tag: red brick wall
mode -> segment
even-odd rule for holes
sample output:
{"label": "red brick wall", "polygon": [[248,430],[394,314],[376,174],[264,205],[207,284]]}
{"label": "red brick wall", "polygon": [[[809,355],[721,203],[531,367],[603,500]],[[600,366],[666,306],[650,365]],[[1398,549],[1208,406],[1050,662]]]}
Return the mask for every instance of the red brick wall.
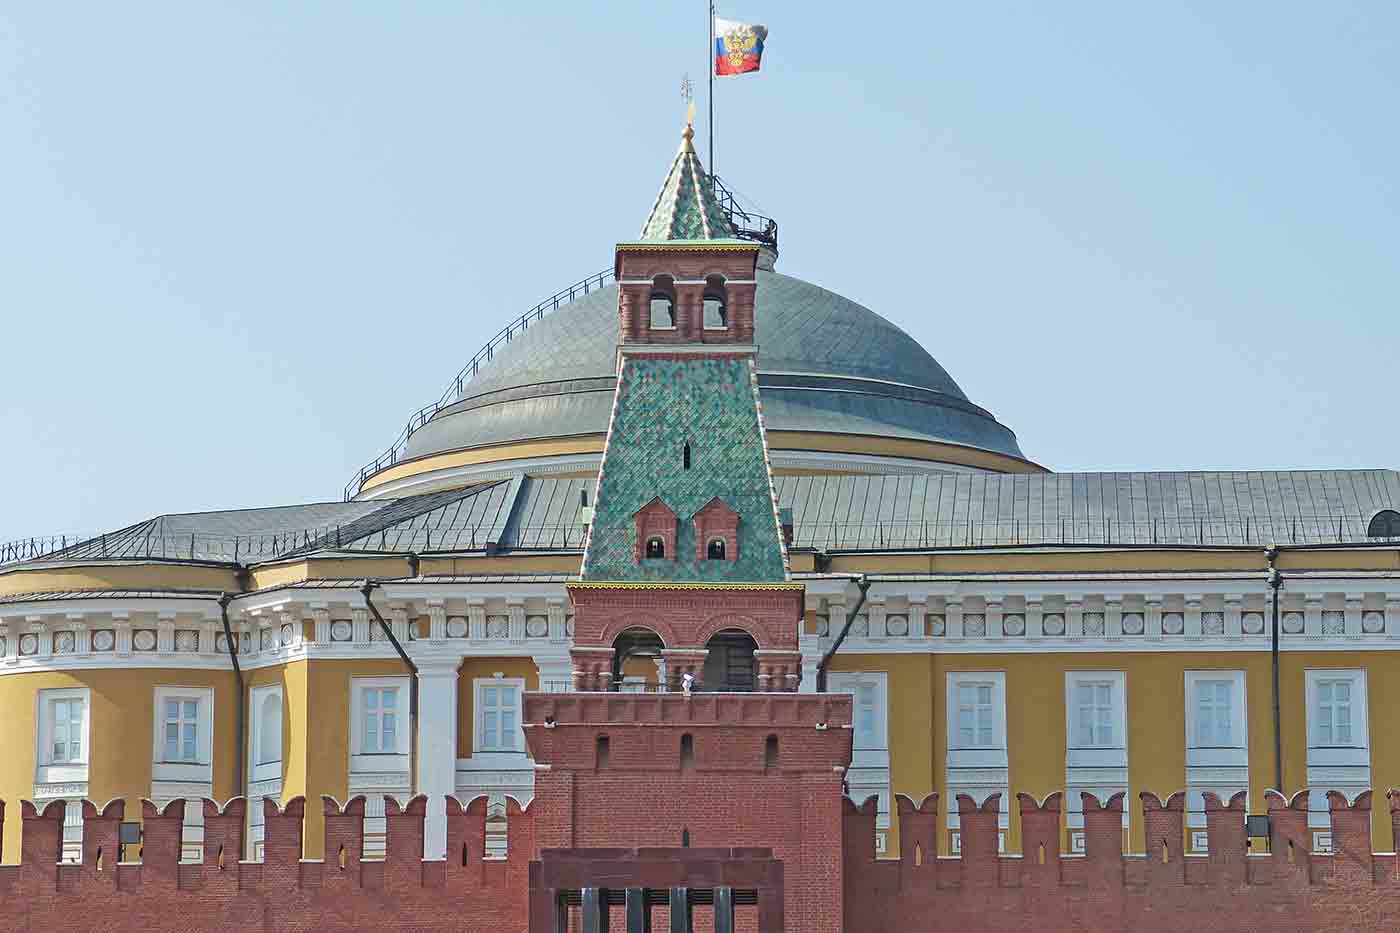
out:
{"label": "red brick wall", "polygon": [[[903,853],[900,860],[874,859],[874,801],[859,809],[846,802],[817,765],[780,776],[754,764],[742,727],[731,723],[697,746],[695,772],[672,771],[638,757],[641,746],[619,742],[619,761],[633,776],[570,767],[541,772],[536,803],[525,811],[510,803],[508,859],[484,861],[485,801],[479,798],[464,808],[449,800],[447,861],[421,861],[423,798],[402,809],[389,802],[387,858],[361,862],[363,798],[341,805],[324,798],[326,861],[300,861],[304,800],[267,808],[265,862],[239,863],[245,812],[241,797],[222,809],[205,800],[205,854],[203,864],[177,863],[184,803],[143,807],[145,835],[140,859],[117,864],[117,832],[125,812],[120,799],[100,810],[86,803],[82,862],[58,865],[64,806],[55,802],[42,811],[22,801],[22,864],[0,867],[0,929],[8,931],[240,930],[527,931],[528,878],[539,847],[574,847],[622,838],[673,845],[678,826],[688,822],[695,847],[718,838],[764,840],[784,862],[788,930],[888,933],[1011,931],[1365,931],[1395,930],[1400,916],[1400,873],[1395,855],[1371,853],[1369,792],[1350,804],[1339,794],[1329,795],[1335,853],[1309,854],[1305,797],[1268,796],[1274,831],[1270,852],[1247,856],[1241,828],[1245,800],[1207,798],[1210,855],[1187,857],[1182,852],[1184,796],[1140,795],[1149,839],[1162,841],[1146,857],[1120,854],[1122,797],[1085,801],[1087,855],[1076,858],[1059,853],[1060,794],[1041,802],[1019,794],[1025,857],[996,855],[996,809],[959,799],[964,857],[937,859],[938,801],[897,798]],[[817,763],[832,751],[814,737],[805,751]],[[1400,830],[1400,794],[1387,794],[1392,822]],[[567,762],[586,744],[567,741],[559,749]]]}
{"label": "red brick wall", "polygon": [[679,584],[673,589],[656,587],[640,588],[570,587],[570,596],[575,608],[575,647],[611,647],[619,634],[631,626],[643,627],[656,631],[667,648],[704,647],[708,639],[724,628],[738,628],[751,634],[760,649],[796,649],[804,596],[800,589],[692,589]]}
{"label": "red brick wall", "polygon": [[100,812],[85,802],[83,862],[58,865],[64,808],[58,801],[41,812],[23,801],[22,863],[0,867],[0,929],[8,931],[144,931],[423,930],[525,933],[529,860],[534,848],[532,815],[509,803],[509,857],[503,861],[484,861],[485,799],[480,797],[465,809],[448,799],[449,858],[444,862],[422,861],[424,797],[414,798],[403,811],[390,799],[387,803],[387,853],[384,861],[360,861],[364,799],[356,797],[342,809],[335,801],[324,798],[326,861],[300,861],[305,800],[296,797],[282,810],[267,804],[264,862],[240,864],[245,802],[237,797],[222,810],[212,801],[205,800],[205,848],[203,864],[180,864],[178,858],[184,801],[172,802],[163,812],[144,802],[144,838],[139,860],[117,864],[118,825],[124,817],[124,802],[116,800]]}
{"label": "red brick wall", "polygon": [[[805,933],[839,933],[842,913],[842,775],[851,750],[851,704],[845,695],[762,694],[744,695],[531,694],[525,698],[524,719],[531,754],[543,768],[536,773],[535,819],[541,848],[679,847],[686,831],[693,847],[769,847],[784,866],[786,928]],[[682,737],[690,735],[694,759],[682,762]],[[766,755],[769,736],[777,737],[777,760],[770,765]],[[599,762],[599,736],[607,736],[607,762]]]}
{"label": "red brick wall", "polygon": [[[1141,795],[1151,852],[1146,857],[1121,854],[1121,794],[1104,804],[1085,793],[1086,855],[1076,858],[1059,853],[1061,794],[1040,802],[1019,794],[1024,856],[997,856],[997,809],[959,796],[962,858],[937,858],[938,810],[936,795],[920,804],[898,797],[902,858],[876,861],[872,850],[876,812],[873,798],[860,808],[844,804],[846,930],[864,933],[913,933],[937,930],[980,931],[1150,931],[1388,931],[1400,928],[1400,877],[1395,854],[1372,854],[1370,834],[1371,793],[1367,792],[1350,805],[1341,794],[1329,794],[1335,853],[1324,856],[1308,853],[1306,793],[1289,802],[1270,791],[1267,805],[1274,820],[1270,852],[1248,856],[1243,832],[1244,794],[1225,802],[1206,794],[1209,856],[1183,856],[1184,794],[1176,793],[1163,802],[1149,792]],[[1400,828],[1400,794],[1389,793],[1392,821]]]}

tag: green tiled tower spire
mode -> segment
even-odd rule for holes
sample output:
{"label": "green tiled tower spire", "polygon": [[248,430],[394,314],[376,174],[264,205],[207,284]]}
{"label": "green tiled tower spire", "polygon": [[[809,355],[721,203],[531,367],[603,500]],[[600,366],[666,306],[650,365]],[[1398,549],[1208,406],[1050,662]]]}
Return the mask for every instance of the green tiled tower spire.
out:
{"label": "green tiled tower spire", "polygon": [[[773,583],[787,580],[786,558],[778,518],[751,354],[623,355],[583,568],[584,581],[739,583]],[[736,553],[727,560],[699,559],[695,515],[716,498],[739,515]],[[676,514],[675,550],[661,559],[638,559],[636,514],[657,498]]]}
{"label": "green tiled tower spire", "polygon": [[693,145],[693,127],[688,125],[684,131],[681,145],[641,232],[640,240],[644,242],[731,239],[736,235],[726,216],[715,199]]}

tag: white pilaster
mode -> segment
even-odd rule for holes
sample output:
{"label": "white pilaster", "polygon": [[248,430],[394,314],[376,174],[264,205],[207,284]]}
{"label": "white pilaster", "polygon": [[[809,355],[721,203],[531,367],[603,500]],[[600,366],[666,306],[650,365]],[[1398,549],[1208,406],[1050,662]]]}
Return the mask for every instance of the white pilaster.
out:
{"label": "white pilaster", "polygon": [[429,633],[429,640],[436,642],[444,641],[447,637],[446,627],[447,623],[447,614],[445,602],[441,600],[429,600],[428,605],[428,611],[430,624]]}
{"label": "white pilaster", "polygon": [[331,644],[331,627],[332,623],[329,608],[324,606],[314,606],[311,611],[313,622],[313,639],[315,644],[320,645]]}
{"label": "white pilaster", "polygon": [[446,797],[455,791],[456,770],[458,658],[418,662],[418,760],[416,792],[427,796],[423,858],[428,859],[442,859],[446,857]]}

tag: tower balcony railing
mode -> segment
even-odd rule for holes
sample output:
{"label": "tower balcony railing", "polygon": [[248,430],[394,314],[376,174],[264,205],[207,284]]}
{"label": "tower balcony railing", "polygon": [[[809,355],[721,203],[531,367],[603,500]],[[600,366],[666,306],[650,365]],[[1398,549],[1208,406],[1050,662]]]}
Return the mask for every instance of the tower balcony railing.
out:
{"label": "tower balcony railing", "polygon": [[439,412],[462,398],[466,387],[478,374],[483,366],[491,361],[498,350],[526,332],[530,326],[548,314],[580,298],[605,287],[614,277],[614,270],[609,268],[585,278],[545,299],[509,323],[486,343],[463,367],[437,400],[415,411],[394,442],[380,455],[362,467],[343,489],[343,500],[349,501],[359,494],[365,482],[372,476],[405,458],[410,438]]}
{"label": "tower balcony railing", "polygon": [[755,212],[746,210],[741,206],[732,190],[727,187],[717,174],[708,176],[717,203],[725,213],[737,237],[756,242],[769,248],[776,254],[778,250],[778,225],[774,219]]}

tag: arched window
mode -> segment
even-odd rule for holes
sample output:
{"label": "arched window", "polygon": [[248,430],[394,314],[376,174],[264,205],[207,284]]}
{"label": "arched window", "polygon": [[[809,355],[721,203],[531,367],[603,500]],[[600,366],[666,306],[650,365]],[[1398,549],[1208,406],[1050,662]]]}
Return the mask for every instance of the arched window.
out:
{"label": "arched window", "polygon": [[1371,520],[1366,534],[1370,537],[1400,537],[1400,512],[1388,509],[1378,512]]}
{"label": "arched window", "polygon": [[779,764],[779,738],[775,735],[769,735],[766,740],[765,745],[765,758],[764,762],[765,770],[770,772],[776,770]]}
{"label": "arched window", "polygon": [[691,467],[692,458],[691,457],[691,446],[688,441],[683,445],[682,458],[682,465],[684,470],[689,470]]}
{"label": "arched window", "polygon": [[757,669],[755,653],[758,646],[752,637],[744,631],[729,629],[716,634],[706,643],[707,653],[701,678],[705,690],[719,692],[750,692],[756,689]]}
{"label": "arched window", "polygon": [[673,282],[669,276],[659,276],[654,280],[650,298],[650,327],[667,329],[676,327],[675,314],[675,296]]}
{"label": "arched window", "polygon": [[726,292],[723,278],[719,276],[711,276],[706,279],[706,285],[703,297],[703,326],[707,329],[726,329],[728,325],[727,304]]}
{"label": "arched window", "polygon": [[687,733],[682,735],[680,747],[680,768],[682,772],[688,772],[694,769],[694,749],[693,738],[691,734]]}
{"label": "arched window", "polygon": [[258,752],[257,764],[263,764],[282,761],[282,705],[280,693],[271,692],[263,699],[259,713]]}
{"label": "arched window", "polygon": [[714,538],[708,542],[707,549],[707,559],[714,561],[722,561],[726,559],[725,541],[721,538]]}
{"label": "arched window", "polygon": [[645,555],[646,559],[665,559],[665,546],[661,537],[657,536],[653,536],[647,540],[646,544]]}

